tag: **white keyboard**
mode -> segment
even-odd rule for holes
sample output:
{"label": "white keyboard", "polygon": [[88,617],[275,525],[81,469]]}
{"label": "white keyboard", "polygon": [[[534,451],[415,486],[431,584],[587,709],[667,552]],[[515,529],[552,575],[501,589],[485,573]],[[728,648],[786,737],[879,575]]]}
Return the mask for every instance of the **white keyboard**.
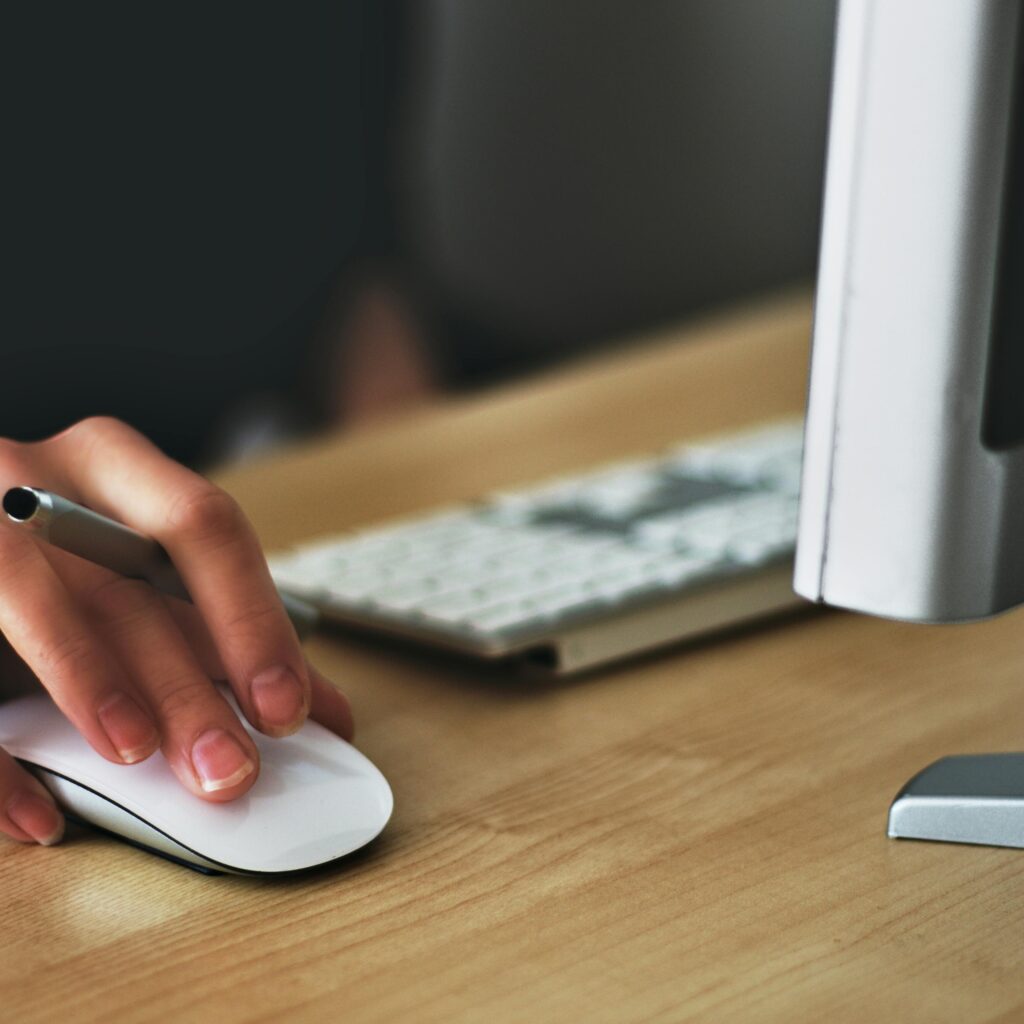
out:
{"label": "white keyboard", "polygon": [[277,585],[315,604],[329,618],[493,658],[524,654],[560,673],[574,671],[681,638],[716,629],[798,604],[790,583],[796,533],[802,433],[801,421],[787,421],[687,445],[656,457],[606,466],[596,471],[491,496],[482,501],[352,533],[317,539],[269,559]]}

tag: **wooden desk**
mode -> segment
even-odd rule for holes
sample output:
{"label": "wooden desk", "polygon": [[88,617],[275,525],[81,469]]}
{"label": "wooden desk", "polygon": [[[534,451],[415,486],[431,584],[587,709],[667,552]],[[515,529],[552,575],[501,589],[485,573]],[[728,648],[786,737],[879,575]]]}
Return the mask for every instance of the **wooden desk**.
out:
{"label": "wooden desk", "polygon": [[[888,841],[883,830],[889,798],[913,771],[947,752],[1013,749],[1024,743],[1024,632],[1019,614],[967,627],[925,628],[825,613],[721,642],[682,649],[568,684],[528,685],[480,668],[338,637],[315,640],[311,653],[352,695],[361,746],[392,780],[398,809],[382,840],[340,870],[283,882],[204,878],[98,837],[82,836],[54,851],[1,843],[0,1019],[14,1021],[302,1020],[373,1021],[1009,1021],[1024,1016],[1024,852]],[[533,383],[415,415],[388,427],[322,443],[223,477],[250,512],[269,545],[376,519],[799,408],[804,392],[807,304],[797,300],[721,321]]]}

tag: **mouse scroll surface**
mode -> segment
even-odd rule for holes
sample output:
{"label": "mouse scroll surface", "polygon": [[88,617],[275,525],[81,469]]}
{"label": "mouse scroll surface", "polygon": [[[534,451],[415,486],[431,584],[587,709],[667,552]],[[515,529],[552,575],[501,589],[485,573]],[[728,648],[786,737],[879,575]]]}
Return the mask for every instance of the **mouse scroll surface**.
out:
{"label": "mouse scroll surface", "polygon": [[[94,751],[48,697],[42,693],[0,705],[0,746],[17,758],[55,774],[103,799],[221,870],[261,874],[293,871],[322,865],[361,848],[381,832],[394,807],[390,787],[378,769],[359,751],[315,722],[307,721],[297,733],[283,739],[266,738],[241,719],[260,751],[261,773],[250,791],[232,803],[206,803],[183,788],[159,752],[140,764],[127,766],[110,763]],[[95,800],[91,796],[75,809],[86,820],[97,820],[87,809]],[[112,829],[138,841],[127,827]],[[70,787],[60,790],[66,801]],[[95,822],[109,828],[109,819]]]}

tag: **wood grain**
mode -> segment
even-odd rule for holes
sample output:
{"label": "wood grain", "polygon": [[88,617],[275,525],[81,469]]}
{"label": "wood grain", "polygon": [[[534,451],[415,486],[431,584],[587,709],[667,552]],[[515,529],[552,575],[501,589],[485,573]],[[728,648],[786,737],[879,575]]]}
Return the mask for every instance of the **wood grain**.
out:
{"label": "wood grain", "polygon": [[[354,698],[361,748],[388,774],[396,793],[396,815],[381,841],[339,869],[284,882],[203,878],[98,837],[84,834],[51,851],[1,843],[0,1019],[16,1021],[753,1021],[992,1021],[1024,1018],[1024,853],[887,840],[883,831],[888,800],[911,773],[945,752],[1013,749],[1021,744],[1022,619],[1018,613],[969,627],[916,627],[827,612],[673,651],[567,683],[537,683],[486,668],[340,635],[316,639],[311,654]],[[368,433],[329,439],[223,477],[272,545],[457,499],[800,408],[803,396],[809,322],[807,301],[798,297],[676,332],[548,378],[421,413]]]}

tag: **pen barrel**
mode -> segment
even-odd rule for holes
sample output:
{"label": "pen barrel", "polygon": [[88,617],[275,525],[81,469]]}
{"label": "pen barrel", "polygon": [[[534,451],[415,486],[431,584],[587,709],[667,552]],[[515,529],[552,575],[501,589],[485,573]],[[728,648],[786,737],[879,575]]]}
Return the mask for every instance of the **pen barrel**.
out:
{"label": "pen barrel", "polygon": [[[10,489],[4,497],[4,508],[10,518],[35,532],[52,545],[129,578],[144,580],[165,594],[191,602],[191,597],[165,549],[155,540],[125,525],[51,492],[28,487]],[[292,595],[278,591],[286,612],[301,640],[316,628],[320,620],[319,609]]]}
{"label": "pen barrel", "polygon": [[159,543],[127,526],[54,494],[38,492],[41,507],[30,523],[51,544],[85,559],[102,565],[126,577],[145,580],[164,593],[189,601],[190,596],[166,552]]}

